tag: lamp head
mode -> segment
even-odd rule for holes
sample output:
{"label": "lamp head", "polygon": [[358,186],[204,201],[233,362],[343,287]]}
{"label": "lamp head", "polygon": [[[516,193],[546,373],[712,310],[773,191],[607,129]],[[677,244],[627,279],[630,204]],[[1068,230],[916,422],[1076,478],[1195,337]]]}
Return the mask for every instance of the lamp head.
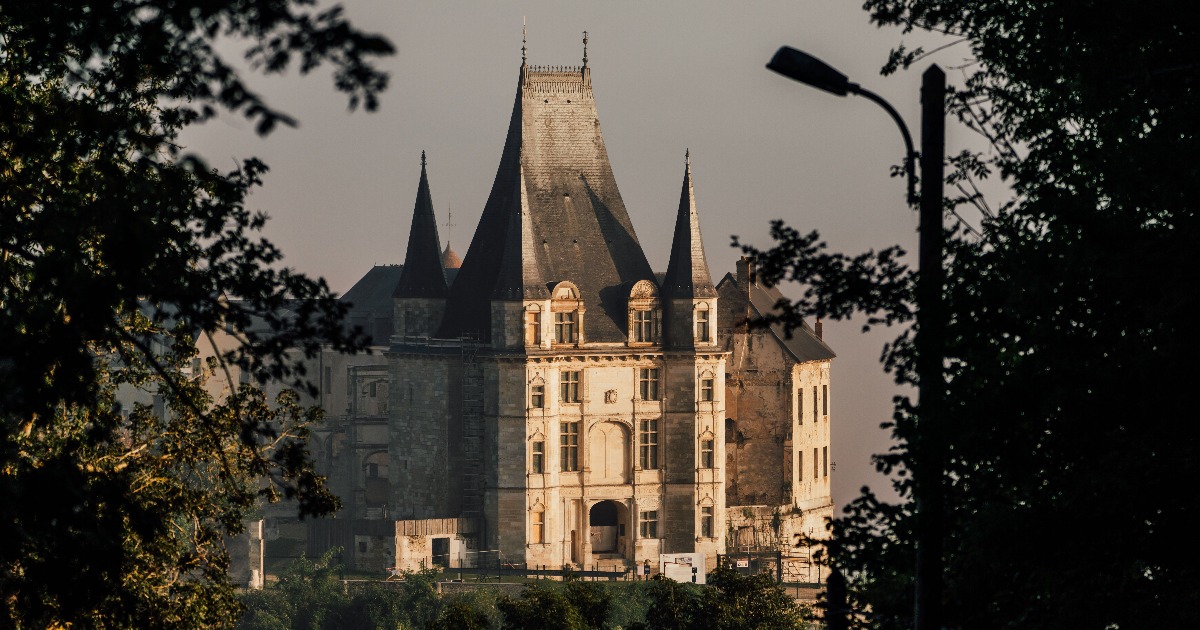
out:
{"label": "lamp head", "polygon": [[794,80],[839,96],[844,96],[848,93],[856,91],[857,85],[849,82],[847,77],[824,62],[808,54],[788,46],[783,46],[775,54],[766,67],[771,70]]}

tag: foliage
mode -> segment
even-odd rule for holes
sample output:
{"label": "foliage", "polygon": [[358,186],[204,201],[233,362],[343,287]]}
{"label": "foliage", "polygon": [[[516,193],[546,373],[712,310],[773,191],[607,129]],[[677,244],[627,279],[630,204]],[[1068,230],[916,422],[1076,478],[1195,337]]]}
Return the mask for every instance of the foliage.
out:
{"label": "foliage", "polygon": [[318,559],[299,558],[290,565],[277,582],[260,591],[250,591],[242,597],[247,608],[237,625],[238,630],[266,630],[277,627],[319,630],[373,630],[377,628],[434,628],[443,607],[434,587],[435,572],[406,573],[404,582],[357,584],[348,589],[340,579],[342,568],[335,560],[343,550],[334,547]]}
{"label": "foliage", "polygon": [[435,621],[428,627],[432,630],[489,630],[500,627],[500,614],[494,597],[484,598],[488,595],[494,595],[495,591],[476,591],[469,593],[446,597],[441,611]]}
{"label": "foliage", "polygon": [[525,588],[519,598],[503,597],[496,603],[504,618],[503,629],[508,630],[587,630],[588,626],[581,615],[563,589],[536,584],[531,584]]}
{"label": "foliage", "polygon": [[[182,154],[175,141],[183,126],[213,118],[221,108],[254,120],[260,134],[293,121],[257,97],[218,51],[219,40],[246,44],[250,63],[269,73],[295,65],[304,73],[330,61],[336,86],[348,94],[351,106],[373,108],[387,78],[369,65],[368,58],[391,51],[387,41],[355,31],[337,8],[316,12],[301,0],[40,2],[0,2],[0,504],[19,507],[0,520],[0,596],[5,602],[3,625],[19,627],[196,627],[227,622],[236,610],[220,536],[239,531],[242,518],[259,498],[296,497],[303,514],[323,513],[335,505],[304,456],[304,426],[317,418],[290,393],[271,401],[247,386],[215,399],[196,368],[230,378],[231,371],[309,391],[303,361],[326,343],[343,352],[361,348],[361,339],[340,327],[341,310],[324,283],[279,266],[280,251],[257,234],[266,218],[245,208],[246,195],[259,182],[266,166],[250,159],[229,174],[210,170],[200,159]],[[161,396],[161,407],[116,405],[121,390]],[[211,349],[212,364],[194,366],[198,344]]]}
{"label": "foliage", "polygon": [[337,578],[339,568],[332,561],[341,551],[335,549],[318,560],[299,559],[275,585],[242,596],[248,608],[237,625],[238,630],[267,630],[275,627],[325,629],[411,628],[416,629],[547,629],[612,630],[637,628],[695,630],[702,628],[731,629],[807,629],[810,610],[795,603],[768,575],[742,576],[732,569],[719,569],[710,574],[709,586],[680,583],[660,577],[647,581],[623,582],[595,582],[571,579],[564,582],[542,581],[528,584],[516,598],[484,585],[468,592],[439,596],[434,588],[434,571],[408,574],[403,582],[363,585],[353,584],[347,592]]}
{"label": "foliage", "polygon": [[702,619],[706,619],[706,627],[722,630],[749,629],[791,629],[800,630],[808,628],[809,610],[798,605],[775,581],[773,577],[766,573],[744,576],[731,567],[721,567],[708,574],[707,579],[710,588],[704,590],[702,604]]}
{"label": "foliage", "polygon": [[650,607],[646,615],[645,627],[652,630],[747,629],[793,629],[800,630],[809,628],[810,610],[800,606],[785,593],[768,573],[744,576],[731,567],[720,567],[708,574],[706,586],[679,583],[660,576],[651,580]]}
{"label": "foliage", "polygon": [[601,583],[584,581],[576,579],[567,581],[566,586],[567,599],[579,613],[585,626],[591,628],[602,628],[609,616],[613,597],[611,592]]}
{"label": "foliage", "polygon": [[[1191,626],[1189,602],[1200,596],[1200,573],[1178,551],[1200,509],[1166,480],[1193,478],[1199,470],[1200,431],[1188,392],[1200,375],[1193,351],[1200,343],[1193,320],[1200,294],[1187,288],[1200,233],[1196,212],[1200,174],[1194,155],[1200,147],[1199,33],[1179,2],[1136,8],[1117,2],[986,3],[919,0],[866,0],[875,23],[945,33],[970,53],[948,97],[950,113],[988,140],[986,152],[950,154],[947,210],[956,213],[942,262],[947,280],[941,291],[948,318],[943,415],[921,413],[906,399],[899,399],[892,428],[898,447],[876,459],[880,470],[893,474],[903,503],[889,506],[865,492],[837,525],[834,562],[847,572],[853,603],[874,628],[911,627],[913,566],[912,447],[917,438],[945,445],[945,626],[978,628],[1179,627]],[[805,236],[778,225],[779,248],[763,254],[769,277],[813,283],[803,299],[785,312],[785,320],[812,313],[837,317],[862,309],[878,320],[903,322],[911,316],[911,274],[876,255],[834,258],[824,253],[816,234]],[[910,331],[884,350],[884,361],[900,383],[915,384],[913,338]],[[992,174],[1000,174],[1013,196],[999,205],[980,196],[976,182]],[[896,49],[884,71],[921,61],[924,50]],[[958,218],[967,203],[982,216],[978,229]]]}
{"label": "foliage", "polygon": [[645,627],[654,630],[688,630],[696,627],[704,621],[699,609],[702,587],[692,584],[676,582],[658,574],[650,582],[649,594],[651,603],[646,613]]}

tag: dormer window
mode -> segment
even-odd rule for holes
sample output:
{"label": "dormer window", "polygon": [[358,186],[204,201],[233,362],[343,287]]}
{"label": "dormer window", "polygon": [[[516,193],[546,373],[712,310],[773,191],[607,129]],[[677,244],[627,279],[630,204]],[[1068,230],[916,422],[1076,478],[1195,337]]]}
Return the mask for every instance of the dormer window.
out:
{"label": "dormer window", "polygon": [[553,330],[553,343],[557,345],[575,345],[580,343],[583,321],[583,305],[577,288],[571,282],[560,282],[554,288],[552,294]]}
{"label": "dormer window", "polygon": [[657,342],[657,311],[645,310],[637,310],[633,312],[633,341],[641,343],[653,343]]}
{"label": "dormer window", "polygon": [[562,344],[571,344],[576,342],[576,312],[572,311],[556,312],[554,325],[555,331],[555,343]]}
{"label": "dormer window", "polygon": [[634,284],[629,297],[629,324],[628,339],[631,344],[656,344],[660,342],[661,318],[661,312],[657,287],[651,282],[643,280]]}
{"label": "dormer window", "polygon": [[697,343],[711,343],[711,328],[710,311],[707,304],[699,304],[695,312],[695,339]]}

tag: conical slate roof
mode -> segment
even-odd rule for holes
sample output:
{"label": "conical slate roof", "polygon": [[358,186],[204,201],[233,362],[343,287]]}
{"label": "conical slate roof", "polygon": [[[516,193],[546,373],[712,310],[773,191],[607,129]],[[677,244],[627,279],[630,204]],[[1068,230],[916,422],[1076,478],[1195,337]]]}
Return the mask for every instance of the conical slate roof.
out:
{"label": "conical slate roof", "polygon": [[394,294],[398,298],[443,298],[447,296],[448,290],[442,263],[440,243],[427,175],[425,154],[422,150],[421,163],[421,172],[405,258],[401,275]]}
{"label": "conical slate roof", "polygon": [[695,200],[690,165],[690,151],[685,157],[685,171],[669,263],[661,285],[661,295],[665,298],[707,298],[716,297],[717,293],[711,279],[704,251]]}
{"label": "conical slate roof", "polygon": [[519,192],[506,209],[508,215],[508,231],[498,276],[491,298],[501,300],[546,299],[550,297],[549,288],[541,275],[537,262],[538,254],[532,229],[523,165],[518,167],[516,186]]}
{"label": "conical slate roof", "polygon": [[490,335],[490,300],[543,299],[551,285],[568,279],[579,288],[586,310],[584,336],[587,341],[618,342],[626,340],[626,294],[621,285],[653,277],[617,188],[599,126],[589,67],[539,67],[522,64],[510,126],[493,187],[453,288],[440,337],[476,334],[486,340]]}

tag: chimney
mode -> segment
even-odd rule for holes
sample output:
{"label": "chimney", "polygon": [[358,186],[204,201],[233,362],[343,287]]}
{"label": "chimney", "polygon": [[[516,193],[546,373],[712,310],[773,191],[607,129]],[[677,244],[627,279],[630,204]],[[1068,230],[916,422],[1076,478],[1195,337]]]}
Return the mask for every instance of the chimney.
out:
{"label": "chimney", "polygon": [[738,285],[743,288],[744,291],[748,292],[751,285],[757,284],[757,275],[755,267],[755,262],[753,257],[742,256],[736,264],[737,278]]}
{"label": "chimney", "polygon": [[817,317],[814,328],[815,334],[818,339],[823,341],[823,325],[821,320]]}

